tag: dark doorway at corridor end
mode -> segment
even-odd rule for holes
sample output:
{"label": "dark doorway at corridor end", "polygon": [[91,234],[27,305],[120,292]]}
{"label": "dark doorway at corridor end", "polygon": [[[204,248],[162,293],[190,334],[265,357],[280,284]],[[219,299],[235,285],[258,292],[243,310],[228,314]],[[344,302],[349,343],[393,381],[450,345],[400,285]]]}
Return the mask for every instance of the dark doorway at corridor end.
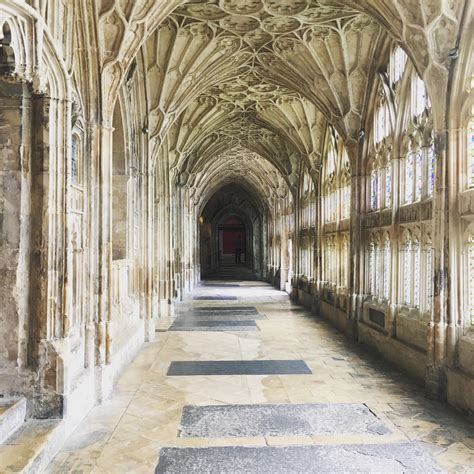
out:
{"label": "dark doorway at corridor end", "polygon": [[263,278],[264,258],[262,245],[263,209],[249,191],[236,184],[229,184],[219,189],[208,201],[200,217],[200,253],[201,279],[240,280],[254,280]]}

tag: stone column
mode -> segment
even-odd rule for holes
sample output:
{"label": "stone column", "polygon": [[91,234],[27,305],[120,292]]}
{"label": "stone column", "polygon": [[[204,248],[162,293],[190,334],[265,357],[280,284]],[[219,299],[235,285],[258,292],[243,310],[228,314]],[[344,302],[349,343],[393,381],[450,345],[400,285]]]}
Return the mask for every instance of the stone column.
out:
{"label": "stone column", "polygon": [[361,168],[362,161],[363,143],[358,143],[351,141],[345,144],[348,155],[351,162],[351,197],[350,230],[350,244],[349,285],[348,292],[349,298],[348,305],[348,327],[349,335],[355,338],[357,333],[357,322],[361,319],[362,315],[364,273],[363,260],[363,248],[361,238],[361,215],[364,208],[363,203],[363,194],[365,179]]}
{"label": "stone column", "polygon": [[[436,179],[433,197],[433,241],[434,257],[433,261],[434,279],[433,306],[431,317],[428,327],[428,336],[427,345],[428,363],[426,381],[426,391],[428,396],[437,399],[446,399],[446,375],[445,371],[446,357],[447,317],[449,281],[449,256],[448,251],[449,235],[449,228],[447,176],[446,131],[435,131],[434,136],[436,158]],[[450,332],[456,331],[454,327],[449,327]]]}

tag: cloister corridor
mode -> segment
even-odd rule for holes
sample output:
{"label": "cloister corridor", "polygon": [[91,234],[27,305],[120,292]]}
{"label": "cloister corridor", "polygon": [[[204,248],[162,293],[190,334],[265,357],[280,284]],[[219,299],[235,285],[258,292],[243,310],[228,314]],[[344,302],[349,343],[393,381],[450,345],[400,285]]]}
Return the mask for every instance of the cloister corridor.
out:
{"label": "cloister corridor", "polygon": [[[229,473],[235,472],[272,473],[314,472],[337,473],[350,471],[380,473],[411,472],[472,472],[474,468],[474,428],[458,412],[441,403],[427,400],[421,387],[362,346],[348,340],[326,322],[290,302],[287,294],[263,283],[253,281],[239,282],[207,282],[195,289],[194,296],[177,307],[176,330],[166,330],[172,321],[162,321],[157,340],[147,344],[119,379],[109,400],[92,410],[47,469],[49,473],[79,472],[112,473],[118,472],[151,473],[157,465],[158,454],[166,452],[166,448],[180,448],[180,452],[168,451],[160,472],[186,473],[195,472]],[[167,375],[171,363],[178,361],[289,361],[305,361],[311,372],[307,374],[287,374],[231,375],[200,375],[178,376]],[[208,414],[194,428],[182,418],[184,406],[199,407],[217,406],[228,408],[225,412]],[[288,449],[313,447],[316,451],[275,454],[273,447]],[[308,416],[307,409],[319,406],[323,408],[320,422]],[[223,325],[218,332],[211,325],[199,330],[189,330],[198,321],[203,325],[219,322]],[[284,415],[267,411],[271,405],[290,408]],[[252,414],[239,411],[250,407],[258,409]],[[248,330],[253,321],[259,330]],[[223,300],[198,299],[218,296]],[[223,447],[224,451],[212,452],[214,447]],[[246,327],[235,326],[244,320]],[[210,374],[215,367],[206,367]],[[224,309],[213,312],[209,308]],[[252,448],[241,451],[237,447]]]}
{"label": "cloister corridor", "polygon": [[308,473],[474,473],[474,1],[461,0],[0,0],[0,474],[84,473]]}

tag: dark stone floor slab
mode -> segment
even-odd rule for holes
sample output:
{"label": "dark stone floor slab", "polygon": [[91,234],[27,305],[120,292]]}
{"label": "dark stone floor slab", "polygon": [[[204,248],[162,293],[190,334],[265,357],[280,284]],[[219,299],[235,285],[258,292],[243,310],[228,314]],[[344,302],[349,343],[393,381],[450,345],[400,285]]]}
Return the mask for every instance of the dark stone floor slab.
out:
{"label": "dark stone floor slab", "polygon": [[237,300],[237,297],[235,296],[196,296],[192,299],[197,300]]}
{"label": "dark stone floor slab", "polygon": [[169,329],[171,331],[258,331],[259,329],[255,321],[256,320],[237,320],[233,321],[225,320],[215,320],[202,321],[202,320],[178,318],[174,322]]}
{"label": "dark stone floor slab", "polygon": [[218,320],[204,321],[188,319],[184,320],[176,319],[172,325],[172,327],[188,326],[189,327],[208,327],[231,326],[256,326],[255,320],[232,321],[232,323],[226,320]]}
{"label": "dark stone floor slab", "polygon": [[183,316],[191,316],[195,317],[204,316],[209,316],[218,317],[226,315],[239,315],[243,316],[252,317],[250,319],[259,314],[258,312],[249,310],[250,311],[224,311],[218,310],[220,311],[190,311],[186,313],[182,313]]}
{"label": "dark stone floor slab", "polygon": [[255,313],[257,314],[236,313],[213,313],[209,314],[205,313],[186,313],[177,317],[176,321],[192,321],[196,320],[201,321],[211,321],[215,320],[230,321],[253,320],[263,320],[268,319],[266,315]]}
{"label": "dark stone floor slab", "polygon": [[257,375],[312,374],[311,370],[303,360],[254,360],[248,361],[236,360],[234,361],[176,361],[172,362],[168,370],[167,375],[172,376],[205,375]]}
{"label": "dark stone floor slab", "polygon": [[227,305],[225,306],[197,306],[193,308],[193,311],[247,311],[256,311],[256,308],[253,306],[233,306]]}
{"label": "dark stone floor slab", "polygon": [[363,404],[280,404],[276,405],[234,405],[212,406],[185,406],[182,415],[180,437],[205,437],[209,438],[232,437],[317,435],[385,435],[391,432],[380,419]]}
{"label": "dark stone floor slab", "polygon": [[168,331],[180,332],[185,331],[193,331],[216,332],[232,332],[239,331],[237,332],[252,331],[260,331],[259,326],[219,326],[215,327],[207,326],[198,327],[186,326],[180,327],[169,327]]}
{"label": "dark stone floor slab", "polygon": [[445,472],[434,460],[429,452],[420,445],[414,442],[362,445],[354,445],[267,447],[218,447],[196,448],[161,448],[159,463],[155,471],[161,474],[206,473],[253,473],[257,474],[294,473],[353,473],[390,474],[407,473],[432,474]]}

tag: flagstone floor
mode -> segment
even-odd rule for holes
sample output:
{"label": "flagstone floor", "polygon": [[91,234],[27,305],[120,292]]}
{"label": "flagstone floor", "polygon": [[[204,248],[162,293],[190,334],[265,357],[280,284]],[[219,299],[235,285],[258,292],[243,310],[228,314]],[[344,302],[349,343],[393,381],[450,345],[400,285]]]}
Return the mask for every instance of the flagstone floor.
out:
{"label": "flagstone floor", "polygon": [[[348,340],[325,322],[290,302],[286,294],[259,282],[234,283],[228,286],[204,284],[196,289],[194,297],[179,306],[173,330],[165,330],[173,321],[161,321],[156,342],[148,343],[119,379],[112,397],[102,405],[94,408],[69,439],[48,468],[49,473],[117,473],[188,472],[192,468],[196,472],[268,472],[261,464],[267,458],[279,461],[282,472],[293,472],[290,467],[294,455],[294,473],[303,468],[298,462],[308,462],[317,471],[318,459],[324,459],[320,472],[339,472],[350,465],[329,464],[347,462],[360,467],[367,461],[367,471],[406,472],[474,472],[474,427],[461,415],[446,405],[428,400],[423,396],[423,389],[362,346]],[[214,361],[275,361],[272,375],[256,374],[262,366],[250,367],[250,374],[232,375],[235,363],[223,369]],[[211,361],[196,375],[166,375],[172,362],[198,362]],[[237,458],[257,456],[256,464],[225,464]],[[277,373],[288,365],[280,361],[293,361],[298,373]],[[196,299],[209,296],[238,298],[234,300]],[[225,370],[222,375],[211,375],[214,370]],[[400,467],[407,462],[415,462],[411,468]],[[252,321],[247,331],[242,321]],[[221,410],[208,407],[217,405],[226,406]],[[248,307],[239,313],[239,305]],[[162,461],[157,469],[161,449]],[[204,450],[167,448],[198,448]],[[250,408],[243,405],[263,405]]]}

